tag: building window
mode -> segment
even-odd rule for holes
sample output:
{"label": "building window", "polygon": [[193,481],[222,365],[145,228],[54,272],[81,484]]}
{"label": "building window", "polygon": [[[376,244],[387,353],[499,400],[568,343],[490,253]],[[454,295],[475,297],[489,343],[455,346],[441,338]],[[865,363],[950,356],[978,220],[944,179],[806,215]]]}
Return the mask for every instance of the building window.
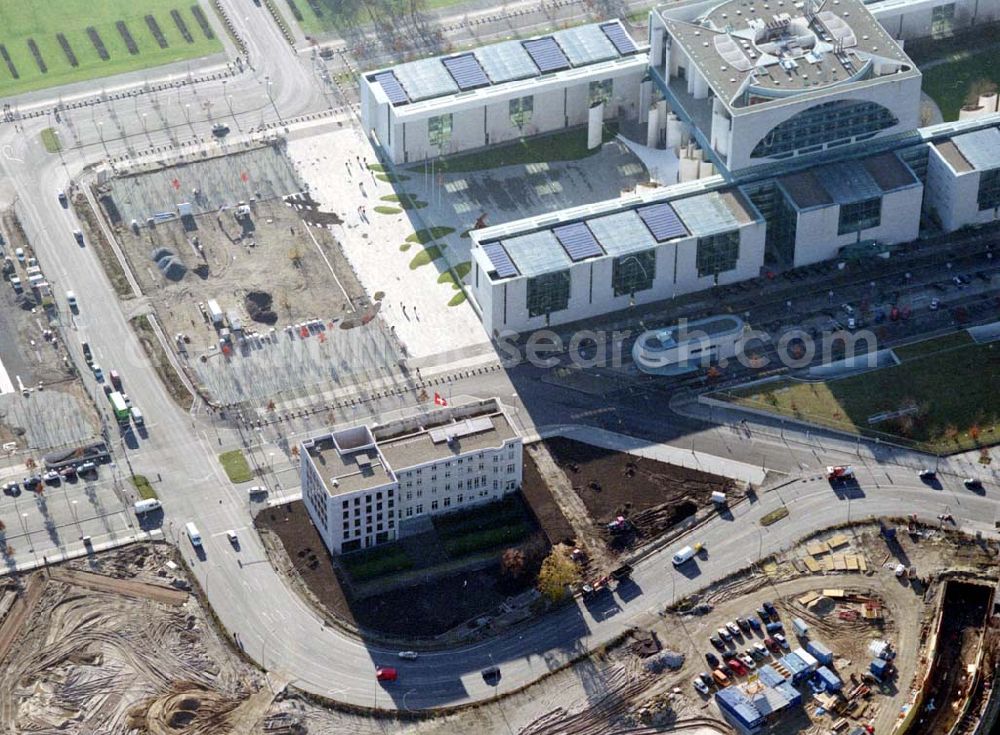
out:
{"label": "building window", "polygon": [[413,515],[413,508],[411,507],[407,507],[406,510],[406,514],[405,512],[406,517],[412,517]]}
{"label": "building window", "polygon": [[611,99],[613,92],[613,80],[592,81],[589,85],[589,106],[593,107],[599,103],[603,102],[607,102]]}
{"label": "building window", "polygon": [[546,315],[567,309],[570,295],[570,273],[568,269],[556,272],[544,274],[527,279],[527,305],[529,317],[534,317]]}
{"label": "building window", "polygon": [[431,503],[431,510],[434,511],[438,510],[438,501],[434,499]]}
{"label": "building window", "polygon": [[431,145],[441,150],[445,148],[451,141],[452,133],[453,117],[451,113],[446,113],[438,116],[432,116],[428,118],[428,139]]}
{"label": "building window", "polygon": [[652,249],[644,252],[630,254],[614,259],[612,267],[612,285],[615,296],[629,295],[652,288],[655,275],[656,254]]}
{"label": "building window", "polygon": [[458,503],[462,503],[464,498],[464,496],[462,493],[458,493],[456,497],[456,502]]}
{"label": "building window", "polygon": [[840,206],[838,234],[842,235],[853,232],[857,232],[879,226],[881,218],[881,197],[877,197]]}
{"label": "building window", "polygon": [[523,129],[531,120],[533,112],[533,96],[527,96],[509,100],[509,118],[512,126],[517,128],[523,132]]}
{"label": "building window", "polygon": [[446,507],[450,507],[451,503],[451,498],[446,496],[443,500],[443,507],[448,508]]}
{"label": "building window", "polygon": [[931,30],[932,36],[937,37],[949,35],[953,28],[955,12],[955,3],[946,4],[932,7]]}
{"label": "building window", "polygon": [[797,152],[801,149],[816,145],[826,144],[836,141],[870,137],[897,124],[898,120],[891,111],[878,103],[847,100],[839,100],[814,106],[796,114],[773,128],[758,143],[751,154],[751,158],[764,158]]}
{"label": "building window", "polygon": [[419,515],[423,513],[423,505],[421,504],[417,504],[416,509],[416,514]]}
{"label": "building window", "polygon": [[994,169],[983,171],[980,176],[980,180],[978,192],[978,207],[980,211],[997,208],[1000,204],[1000,169]]}
{"label": "building window", "polygon": [[700,238],[697,243],[696,263],[699,277],[716,276],[721,273],[735,269],[739,258],[740,234],[738,230]]}

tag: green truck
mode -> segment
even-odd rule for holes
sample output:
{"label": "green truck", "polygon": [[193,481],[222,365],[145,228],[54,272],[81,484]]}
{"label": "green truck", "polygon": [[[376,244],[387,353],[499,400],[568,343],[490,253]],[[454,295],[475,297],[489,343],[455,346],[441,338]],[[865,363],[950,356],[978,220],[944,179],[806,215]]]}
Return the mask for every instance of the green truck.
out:
{"label": "green truck", "polygon": [[128,424],[130,420],[130,411],[123,395],[117,391],[113,391],[108,396],[109,400],[117,420],[120,425]]}

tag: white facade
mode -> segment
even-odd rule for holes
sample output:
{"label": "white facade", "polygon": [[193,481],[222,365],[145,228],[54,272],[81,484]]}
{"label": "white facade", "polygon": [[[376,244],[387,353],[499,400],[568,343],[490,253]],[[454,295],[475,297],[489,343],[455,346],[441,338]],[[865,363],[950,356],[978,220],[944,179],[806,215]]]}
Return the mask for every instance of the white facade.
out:
{"label": "white facade", "polygon": [[332,555],[345,553],[398,539],[400,525],[417,517],[454,511],[495,500],[520,489],[522,482],[522,440],[495,399],[436,411],[374,427],[359,426],[313,437],[300,445],[300,473],[303,501],[312,520]]}
{"label": "white facade", "polygon": [[[984,224],[1000,219],[1000,205],[995,201],[980,201],[980,188],[989,184],[983,178],[998,177],[997,171],[1000,167],[1000,150],[996,151],[997,159],[994,167],[981,169],[976,167],[964,157],[955,140],[961,140],[959,135],[956,139],[928,145],[930,149],[928,161],[926,209],[938,218],[943,230],[950,232],[968,225]],[[995,128],[986,129],[994,135],[1000,145],[1000,132]]]}
{"label": "white facade", "polygon": [[821,152],[828,149],[916,129],[919,124],[920,72],[859,0],[818,0],[802,10],[803,3],[778,4],[759,0],[723,0],[661,7],[650,14],[650,63],[655,77],[673,112],[686,122],[701,146],[711,151],[718,164],[731,172]]}
{"label": "white facade", "polygon": [[[638,117],[639,87],[647,68],[646,54],[628,40],[633,50],[626,53],[617,52],[603,30],[608,26],[626,33],[618,21],[568,29],[549,36],[524,42],[510,41],[461,54],[418,61],[360,76],[362,123],[366,132],[373,136],[394,164],[411,163],[588,124],[588,111],[595,102],[604,101],[604,120],[612,120],[624,116]],[[544,74],[524,48],[534,40],[551,40],[563,50],[572,67]],[[445,64],[460,57],[484,72],[487,85],[461,91]],[[589,56],[574,53],[578,39],[583,39],[593,48],[604,49]],[[381,81],[389,74],[400,83],[394,100]],[[498,47],[503,61],[493,62]],[[506,81],[499,74],[518,75]],[[434,87],[426,81],[429,75],[434,81]],[[519,63],[521,71],[510,70]],[[491,73],[500,81],[488,79]]]}
{"label": "white facade", "polygon": [[976,25],[1000,21],[1000,0],[882,0],[866,5],[869,11],[894,38],[905,40],[922,38],[937,34],[946,35],[951,31]]}
{"label": "white facade", "polygon": [[[647,303],[753,278],[759,275],[764,259],[765,224],[749,202],[733,191],[713,192],[687,197],[682,207],[679,199],[670,197],[670,192],[686,188],[682,185],[649,194],[621,199],[473,232],[471,288],[487,330],[494,338],[505,332],[522,332],[572,322]],[[526,268],[509,277],[499,276],[485,246],[499,242],[501,247],[527,233],[537,233],[567,223],[584,222],[596,234],[594,221],[606,216],[632,213],[646,206],[667,203],[689,212],[703,207],[708,212],[720,207],[731,214],[725,225],[713,230],[701,228],[696,218],[679,216],[687,227],[684,234],[661,243],[651,239],[648,245],[621,254],[607,247],[600,255],[577,262],[568,262],[541,273]],[[533,314],[529,304],[529,291],[532,279],[545,276],[552,272],[568,273],[570,294],[564,308]],[[698,264],[699,241],[714,237],[731,235],[737,240],[736,257],[718,272],[706,273]],[[628,261],[634,257],[652,258],[651,282],[638,289],[616,292],[614,277],[616,262]],[[556,251],[561,246],[556,242],[549,246]]]}

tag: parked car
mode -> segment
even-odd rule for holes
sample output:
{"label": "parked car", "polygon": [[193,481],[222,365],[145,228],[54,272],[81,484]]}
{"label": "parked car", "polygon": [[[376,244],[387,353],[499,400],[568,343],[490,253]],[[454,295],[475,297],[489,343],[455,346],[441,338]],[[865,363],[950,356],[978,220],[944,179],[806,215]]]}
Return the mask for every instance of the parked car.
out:
{"label": "parked car", "polygon": [[104,374],[102,369],[100,365],[96,363],[92,363],[91,368],[95,378],[99,382],[104,382]]}
{"label": "parked car", "polygon": [[790,646],[788,642],[783,634],[777,633],[773,637],[780,647],[786,650],[790,650]]}
{"label": "parked car", "polygon": [[774,638],[770,637],[766,637],[763,641],[764,645],[772,652],[776,652],[780,650],[780,646]]}
{"label": "parked car", "polygon": [[714,668],[718,666],[720,662],[718,657],[712,652],[707,652],[705,655],[706,662],[712,667]]}
{"label": "parked car", "polygon": [[12,481],[5,484],[3,488],[4,494],[17,497],[21,492],[19,483],[15,481]]}
{"label": "parked car", "polygon": [[398,680],[398,670],[392,667],[378,667],[376,670],[376,680],[382,682],[392,682]]}
{"label": "parked car", "polygon": [[68,208],[68,200],[67,196],[64,191],[57,191],[57,199],[64,208]]}
{"label": "parked car", "polygon": [[709,688],[700,677],[695,677],[692,682],[695,689],[701,694],[708,696],[711,693]]}
{"label": "parked car", "polygon": [[76,312],[79,310],[79,305],[74,291],[66,291],[66,297],[67,303],[71,311]]}
{"label": "parked car", "polygon": [[761,622],[757,618],[753,617],[748,617],[747,620],[748,625],[755,631],[759,632],[761,629]]}
{"label": "parked car", "polygon": [[740,628],[735,622],[731,621],[726,624],[727,630],[735,637],[741,637],[742,633]]}
{"label": "parked car", "polygon": [[775,619],[779,617],[777,610],[773,604],[769,601],[763,601],[762,604],[762,608],[767,611],[768,615]]}
{"label": "parked car", "polygon": [[768,650],[766,646],[759,642],[754,644],[753,651],[758,658],[765,658],[768,654]]}
{"label": "parked car", "polygon": [[918,473],[918,478],[924,481],[930,481],[936,479],[936,471],[929,469],[921,469]]}
{"label": "parked car", "polygon": [[[826,476],[829,481],[834,482],[841,482],[851,480],[855,477],[854,467],[850,466],[828,466],[826,469]],[[764,609],[767,609],[766,604]]]}
{"label": "parked car", "polygon": [[717,650],[722,651],[726,648],[726,646],[723,640],[717,636],[713,636],[709,638],[710,642]]}
{"label": "parked car", "polygon": [[84,236],[81,230],[74,230],[74,237],[78,244],[83,245],[84,243]]}
{"label": "parked car", "polygon": [[767,610],[762,607],[756,610],[756,613],[762,622],[766,623],[770,622],[770,615]]}
{"label": "parked car", "polygon": [[741,618],[737,618],[736,622],[740,629],[744,633],[749,633],[751,629],[750,625],[747,619]]}
{"label": "parked car", "polygon": [[698,677],[708,686],[712,686],[713,682],[711,675],[707,672],[702,672],[698,673]]}
{"label": "parked car", "polygon": [[417,660],[418,656],[417,652],[408,650],[406,651],[401,651],[397,654],[399,659],[408,660]]}
{"label": "parked car", "polygon": [[716,684],[721,688],[727,687],[730,683],[729,677],[720,669],[715,669],[712,673],[712,677]]}
{"label": "parked car", "polygon": [[233,546],[238,546],[238,539],[236,531],[232,529],[228,529],[226,533],[227,538]]}
{"label": "parked car", "polygon": [[717,631],[718,636],[724,641],[728,643],[732,641],[732,636],[728,630],[724,628],[719,628]]}
{"label": "parked car", "polygon": [[968,477],[963,480],[964,484],[967,488],[977,490],[982,489],[982,482],[979,478],[973,477]]}
{"label": "parked car", "polygon": [[58,472],[53,470],[50,470],[43,474],[42,478],[46,484],[58,484],[61,478]]}
{"label": "parked car", "polygon": [[726,663],[731,670],[737,675],[741,676],[746,674],[748,670],[737,658],[727,659]]}
{"label": "parked car", "polygon": [[756,663],[751,655],[744,654],[740,656],[739,655],[738,659],[748,670],[752,670],[756,669]]}

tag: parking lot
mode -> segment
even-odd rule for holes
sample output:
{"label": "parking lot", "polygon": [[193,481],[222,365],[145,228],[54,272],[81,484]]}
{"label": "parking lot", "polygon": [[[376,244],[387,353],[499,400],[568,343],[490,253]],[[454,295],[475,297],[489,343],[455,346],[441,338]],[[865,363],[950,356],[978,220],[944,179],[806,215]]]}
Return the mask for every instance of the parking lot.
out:
{"label": "parking lot", "polygon": [[[0,551],[3,563],[9,566],[15,560],[20,564],[83,548],[83,536],[89,536],[93,545],[114,541],[133,534],[140,529],[121,484],[116,489],[115,468],[110,465],[101,465],[96,478],[63,481],[56,485],[45,485],[42,494],[25,490],[5,491],[0,497],[0,516],[5,526],[0,533]],[[20,485],[27,473],[22,467],[14,468],[0,468],[0,486],[14,480]]]}

